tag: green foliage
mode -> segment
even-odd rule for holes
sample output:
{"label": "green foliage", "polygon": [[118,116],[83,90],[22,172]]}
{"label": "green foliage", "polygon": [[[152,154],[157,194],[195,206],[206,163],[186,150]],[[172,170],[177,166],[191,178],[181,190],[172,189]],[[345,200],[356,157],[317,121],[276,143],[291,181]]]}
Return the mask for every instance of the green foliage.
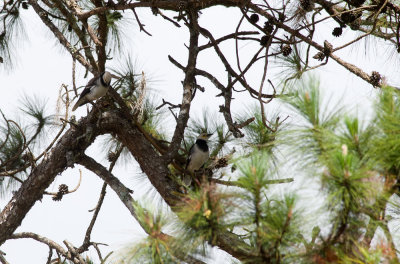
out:
{"label": "green foliage", "polygon": [[0,57],[2,58],[0,62],[0,67],[4,69],[12,69],[13,65],[15,65],[16,55],[14,50],[16,47],[18,42],[26,38],[23,22],[21,18],[21,2],[19,1],[14,3],[8,7],[7,12],[0,12],[0,21],[2,22],[0,28]]}
{"label": "green foliage", "polygon": [[136,72],[136,68],[135,64],[132,60],[129,53],[126,60],[118,63],[119,67],[117,68],[113,68],[112,70],[115,75],[119,77],[113,85],[113,88],[117,90],[121,95],[124,99],[128,99],[132,97],[139,84],[139,78],[140,74],[134,73]]}
{"label": "green foliage", "polygon": [[30,117],[30,122],[28,126],[22,126],[22,124],[10,120],[3,116],[4,122],[0,127],[0,169],[13,172],[12,177],[0,178],[0,195],[3,196],[8,194],[20,186],[18,179],[23,180],[26,176],[25,174],[29,171],[28,167],[33,157],[32,153],[35,149],[35,145],[40,145],[41,142],[45,137],[46,128],[52,124],[51,119],[54,117],[45,115],[45,108],[46,102],[40,100],[36,97],[28,98],[30,97],[25,96],[22,102],[22,112],[28,117]]}
{"label": "green foliage", "polygon": [[371,125],[366,126],[362,124],[362,123],[358,118],[354,117],[344,116],[344,126],[343,130],[339,136],[341,137],[341,143],[347,146],[349,151],[351,152],[364,162],[373,162],[373,157],[367,157],[366,154],[370,153],[371,149],[371,144],[367,144],[373,139],[373,137],[377,132],[375,127]]}
{"label": "green foliage", "polygon": [[389,263],[394,264],[399,262],[395,260],[397,259],[396,254],[388,245],[384,243],[380,243],[376,249],[370,249],[366,247],[358,244],[354,253],[355,254],[349,255],[343,254],[342,256],[341,263],[346,264],[370,264]]}
{"label": "green foliage", "polygon": [[109,27],[115,26],[115,23],[123,18],[123,16],[120,12],[116,11],[112,12],[110,12],[106,14],[107,22]]}
{"label": "green foliage", "polygon": [[268,181],[276,174],[272,168],[271,164],[270,155],[266,152],[254,152],[251,156],[238,164],[240,175],[238,179],[238,183],[247,190],[254,196],[259,195],[262,190],[268,187]]}
{"label": "green foliage", "polygon": [[288,96],[282,99],[295,114],[296,123],[292,125],[285,139],[288,144],[292,149],[294,153],[301,152],[301,164],[306,167],[308,164],[317,162],[325,151],[330,151],[338,146],[339,138],[335,133],[339,125],[342,109],[337,107],[329,111],[329,106],[321,107],[323,100],[320,92],[319,81],[312,77],[300,82],[298,87]]}
{"label": "green foliage", "polygon": [[[27,171],[24,167],[26,160],[27,154],[24,154],[24,150],[26,142],[24,135],[24,131],[20,131],[20,126],[17,126],[13,123],[9,123],[9,126],[5,125],[0,127],[1,132],[1,137],[0,144],[2,147],[0,150],[0,161],[1,159],[0,168],[3,170],[8,170],[12,171],[17,170],[22,170],[22,172]],[[19,187],[20,183],[16,181],[14,177],[0,177],[0,197],[4,197],[10,193],[18,187]],[[23,179],[25,178],[23,173],[17,174]]]}
{"label": "green foliage", "polygon": [[400,129],[400,106],[399,91],[389,87],[385,87],[385,88],[379,97],[375,108],[377,114],[375,124],[376,122],[377,133],[380,133],[380,136],[375,138],[373,146],[374,146],[374,151],[378,159],[381,163],[383,167],[396,175],[399,175],[400,161],[400,141],[399,137]]}
{"label": "green foliage", "polygon": [[[282,128],[280,127],[277,128],[273,126],[271,127],[278,130],[276,131],[272,130],[265,126],[262,119],[261,111],[254,105],[253,107],[249,108],[247,112],[242,116],[238,118],[240,124],[249,118],[254,117],[254,121],[249,124],[243,128],[245,132],[246,137],[244,138],[247,145],[255,149],[267,151],[272,154],[272,150],[275,146],[278,134]],[[268,120],[275,120],[278,118],[278,114],[274,112]]]}
{"label": "green foliage", "polygon": [[167,235],[163,233],[163,228],[165,228],[166,223],[166,219],[160,211],[149,210],[144,208],[138,204],[133,204],[136,214],[136,218],[148,235],[146,238],[132,245],[128,245],[121,252],[121,257],[118,261],[118,263],[145,263],[153,264],[168,263],[176,263],[177,259],[174,256],[173,240],[169,239]]}
{"label": "green foliage", "polygon": [[320,84],[318,79],[311,76],[304,79],[299,82],[299,86],[292,90],[289,95],[282,100],[287,103],[304,121],[307,127],[314,128],[318,128],[331,129],[335,127],[339,121],[339,117],[341,113],[341,108],[336,108],[329,110],[330,105],[326,105],[323,109],[322,104],[322,98],[320,90]]}
{"label": "green foliage", "polygon": [[264,257],[262,261],[253,259],[248,263],[262,263],[268,259],[278,261],[288,261],[291,257],[291,248],[301,242],[298,238],[300,233],[299,226],[300,226],[301,212],[296,206],[296,202],[297,198],[295,194],[276,195],[269,191],[270,187],[270,180],[275,177],[276,172],[272,164],[272,160],[271,155],[265,152],[254,152],[250,157],[246,158],[238,164],[240,175],[237,181],[243,189],[241,193],[239,202],[242,206],[241,218],[238,221],[248,233],[251,245],[259,250]]}
{"label": "green foliage", "polygon": [[[127,34],[125,34],[125,29],[132,26],[128,19],[124,18],[123,13],[116,11],[112,12],[107,12],[106,17],[108,34],[107,43],[107,50],[109,50],[113,53],[122,53],[124,44],[129,38]],[[99,19],[97,16],[93,16],[92,25],[95,31],[99,31]]]}
{"label": "green foliage", "polygon": [[279,66],[281,73],[279,76],[282,81],[282,85],[289,85],[290,87],[297,81],[301,78],[304,72],[303,68],[303,64],[302,57],[305,57],[303,53],[303,48],[299,45],[293,45],[294,50],[287,56],[281,56],[277,57],[277,65]]}
{"label": "green foliage", "polygon": [[27,95],[23,98],[21,110],[29,117],[34,121],[28,125],[28,129],[33,131],[28,143],[32,142],[33,143],[40,143],[39,140],[44,138],[40,136],[45,134],[45,128],[53,124],[52,120],[54,119],[54,115],[46,115],[45,110],[47,102],[44,100],[42,100],[36,96],[29,98]]}
{"label": "green foliage", "polygon": [[186,244],[189,240],[193,246],[192,251],[198,246],[207,241],[214,245],[216,233],[220,230],[224,230],[232,225],[232,221],[228,216],[231,212],[235,204],[233,195],[228,192],[222,192],[217,189],[215,184],[203,183],[199,190],[190,191],[189,194],[182,199],[182,203],[177,208],[177,214],[179,218],[185,225],[185,230],[181,236],[181,242]]}
{"label": "green foliage", "polygon": [[333,151],[325,156],[325,162],[326,168],[321,177],[322,185],[329,195],[328,197],[327,204],[333,208],[337,206],[344,208],[345,212],[351,212],[356,213],[371,200],[372,202],[379,193],[376,188],[377,186],[373,186],[370,180],[373,176],[370,172],[371,168],[370,163],[366,164],[360,161],[357,156],[347,152],[347,146],[343,145],[343,151]]}

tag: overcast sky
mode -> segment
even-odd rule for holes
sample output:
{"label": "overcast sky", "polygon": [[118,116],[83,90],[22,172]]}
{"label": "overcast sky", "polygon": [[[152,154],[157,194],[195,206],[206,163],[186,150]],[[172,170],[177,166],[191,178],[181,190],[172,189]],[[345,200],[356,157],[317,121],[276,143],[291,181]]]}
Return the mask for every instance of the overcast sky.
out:
{"label": "overcast sky", "polygon": [[[47,99],[47,113],[54,113],[60,86],[64,84],[71,86],[71,77],[72,59],[59,46],[32,11],[24,11],[26,30],[29,41],[25,41],[18,50],[15,69],[11,71],[0,70],[0,108],[9,118],[22,120],[21,114],[18,110],[21,96],[25,94]],[[159,101],[164,98],[174,103],[180,103],[182,73],[169,62],[167,56],[171,55],[182,64],[186,64],[186,51],[185,45],[188,35],[184,27],[178,29],[161,18],[152,16],[150,10],[139,13],[152,37],[140,32],[134,21],[124,29],[131,37],[124,41],[125,56],[131,56],[136,63],[138,72],[143,71],[153,81],[148,83],[152,93],[157,96]],[[77,192],[64,197],[61,202],[52,202],[51,197],[45,196],[41,202],[37,202],[16,232],[25,231],[34,232],[52,239],[61,244],[65,239],[78,247],[81,243],[92,215],[88,211],[96,206],[102,183],[95,174],[83,170],[83,180]],[[108,250],[115,250],[127,242],[139,239],[144,233],[111,189],[108,188],[105,200],[92,234],[92,240],[109,244]],[[376,91],[372,87],[346,71],[334,62],[330,62],[328,66],[319,71],[322,86],[327,93],[333,95],[332,101],[340,100],[356,111],[368,111],[368,98],[373,96]],[[7,253],[6,259],[12,264],[37,263],[45,263],[48,251],[47,247],[37,242],[26,239],[15,241],[8,240],[0,249]],[[364,46],[360,45],[349,52],[342,52],[338,55],[345,55],[344,59],[359,65],[356,61],[363,61],[361,65],[365,72],[378,71],[389,76],[389,82],[392,76],[399,76],[394,57],[389,63],[386,59],[370,62],[372,58],[384,58],[385,48],[381,49],[372,48],[366,55],[357,51]],[[135,162],[129,162],[124,166],[118,166],[113,173],[129,188],[133,189],[135,198],[145,196],[149,186],[145,183]],[[228,8],[204,10],[200,23],[204,25],[212,25],[212,31],[218,38],[234,27],[229,19],[221,19],[221,11],[228,18],[234,15]],[[200,84],[206,87],[206,93],[200,94],[195,100],[192,115],[197,116],[205,106],[217,113],[220,100],[213,97],[218,93],[207,81]],[[59,184],[65,183],[72,189],[79,180],[79,165],[62,173],[50,187],[50,191],[56,191]],[[214,73],[220,78],[224,78],[224,72],[211,56],[200,56],[199,67]],[[233,111],[237,113],[243,112],[243,106],[252,104],[239,96],[234,102]],[[105,165],[109,164],[99,153],[99,148],[94,144],[87,153]],[[83,71],[78,71],[78,85],[84,85],[89,79],[83,79]],[[224,256],[216,257],[208,263],[225,263]],[[75,113],[78,118],[86,114],[86,107],[82,107]],[[233,45],[224,45],[225,49],[233,55]],[[257,43],[243,44],[243,49],[253,46],[258,49]],[[8,202],[7,198],[0,201],[0,210]],[[254,80],[259,80],[258,72],[253,72]],[[92,251],[88,254],[97,260],[96,254]],[[119,64],[116,59],[107,66]],[[332,39],[328,29],[325,37]],[[344,38],[352,36],[352,32],[347,32]],[[167,122],[167,129],[174,129]],[[147,195],[150,201],[152,196]],[[95,141],[101,142],[100,138]]]}

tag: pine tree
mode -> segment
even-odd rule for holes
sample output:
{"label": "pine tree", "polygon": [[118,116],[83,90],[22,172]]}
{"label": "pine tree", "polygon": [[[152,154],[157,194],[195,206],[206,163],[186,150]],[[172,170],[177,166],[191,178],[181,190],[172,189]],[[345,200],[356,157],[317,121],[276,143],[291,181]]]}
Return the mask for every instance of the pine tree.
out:
{"label": "pine tree", "polygon": [[[44,99],[24,96],[18,118],[6,115],[1,109],[0,138],[0,196],[9,201],[0,212],[0,245],[11,239],[33,238],[49,247],[48,263],[96,263],[87,253],[91,248],[97,252],[98,263],[211,263],[212,247],[232,255],[232,262],[251,263],[399,263],[396,226],[399,213],[398,206],[400,163],[400,91],[383,74],[375,70],[369,74],[364,71],[361,62],[354,65],[336,51],[345,51],[368,36],[375,41],[386,40],[394,53],[399,50],[398,23],[400,8],[395,1],[376,2],[286,1],[273,4],[266,1],[105,1],[99,0],[69,1],[5,0],[0,7],[0,68],[12,72],[19,46],[14,44],[24,39],[24,15],[35,15],[50,32],[49,36],[73,58],[72,82],[61,86],[57,113],[49,113]],[[59,183],[57,193],[47,189],[65,170],[80,165],[97,175],[104,184],[81,245],[74,245],[66,240],[63,245],[39,234],[16,231],[37,201],[63,203],[64,196],[75,195],[80,183],[75,187]],[[141,22],[145,14],[139,10],[150,10],[161,21],[188,33],[183,51],[187,56],[186,64],[168,55],[172,66],[182,71],[181,102],[170,102],[151,92],[149,73],[137,72],[130,54],[124,53],[124,47],[134,35],[126,25],[134,19],[142,33],[152,36],[151,29]],[[130,214],[146,233],[146,237],[118,252],[104,254],[91,236],[108,187],[112,189]],[[374,110],[367,118],[353,114],[351,109],[324,97],[325,92],[315,76],[307,72],[329,65],[332,60],[379,91],[370,103]],[[88,75],[97,76],[106,70],[111,72],[113,79],[107,95],[89,104],[87,113],[78,120],[69,111],[82,89],[75,79],[77,68]],[[133,197],[133,191],[114,174],[114,166],[129,165],[136,162],[153,189],[165,203],[161,206]],[[191,174],[192,184],[188,187],[182,181],[189,152],[199,133],[214,133],[210,146],[210,157],[201,169]],[[219,37],[202,19],[209,9],[231,7],[241,15],[231,17],[236,28]],[[218,104],[211,100],[202,113],[193,113],[194,101],[201,96],[217,96]],[[202,58],[223,66],[220,74],[200,67]],[[104,161],[84,153],[94,142],[102,150]],[[236,100],[246,91],[247,110],[238,114]],[[306,187],[316,194],[309,200],[301,190]],[[340,36],[351,33],[348,28],[360,33],[349,40]],[[7,263],[6,254],[0,250],[0,263]],[[282,67],[279,73],[270,78],[274,66]],[[251,71],[260,73],[255,81]],[[276,102],[280,107],[271,107],[270,101]],[[224,48],[229,43],[234,51]],[[104,135],[100,145],[96,139]],[[321,34],[325,30],[333,34]]]}

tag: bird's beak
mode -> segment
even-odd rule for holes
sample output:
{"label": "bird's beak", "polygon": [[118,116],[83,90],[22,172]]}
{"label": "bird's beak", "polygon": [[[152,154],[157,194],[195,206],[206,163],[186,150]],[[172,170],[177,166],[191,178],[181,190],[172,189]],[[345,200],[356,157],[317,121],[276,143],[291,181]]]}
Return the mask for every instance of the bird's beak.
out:
{"label": "bird's beak", "polygon": [[209,138],[214,134],[207,134],[207,137]]}

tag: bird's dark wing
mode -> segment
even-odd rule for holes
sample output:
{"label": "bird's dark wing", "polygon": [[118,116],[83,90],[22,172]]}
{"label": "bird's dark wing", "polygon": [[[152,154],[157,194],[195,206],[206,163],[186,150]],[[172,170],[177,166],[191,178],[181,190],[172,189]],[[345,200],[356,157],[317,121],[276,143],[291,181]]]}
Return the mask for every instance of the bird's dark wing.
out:
{"label": "bird's dark wing", "polygon": [[193,144],[190,149],[189,152],[189,153],[186,164],[185,168],[186,170],[190,162],[192,154],[194,150],[194,144]]}
{"label": "bird's dark wing", "polygon": [[90,93],[91,89],[91,87],[85,87],[85,88],[80,95],[79,99],[83,98],[83,97],[89,93]]}
{"label": "bird's dark wing", "polygon": [[93,77],[92,79],[90,79],[85,88],[91,87],[95,85],[97,80],[99,76],[97,76]]}
{"label": "bird's dark wing", "polygon": [[90,93],[91,89],[96,83],[96,81],[98,77],[93,77],[93,78],[89,80],[89,81],[80,95],[79,99],[83,98],[83,97],[89,93]]}

